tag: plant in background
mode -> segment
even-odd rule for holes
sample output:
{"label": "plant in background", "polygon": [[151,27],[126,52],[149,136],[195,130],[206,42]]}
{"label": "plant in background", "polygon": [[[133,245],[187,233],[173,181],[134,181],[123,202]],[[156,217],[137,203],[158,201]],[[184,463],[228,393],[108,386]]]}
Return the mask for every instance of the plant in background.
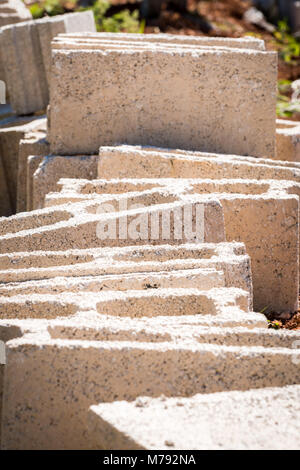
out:
{"label": "plant in background", "polygon": [[76,5],[77,0],[47,0],[35,3],[30,6],[30,11],[34,19],[40,18],[44,16],[54,16],[58,15],[63,14],[67,11],[73,10]]}
{"label": "plant in background", "polygon": [[293,82],[286,80],[279,80],[278,85],[277,103],[276,110],[278,117],[288,118],[293,117],[294,114],[300,114],[300,100],[297,96],[291,97],[292,92],[293,88]]}
{"label": "plant in background", "polygon": [[111,5],[108,0],[97,0],[92,7],[83,8],[82,10],[87,10],[92,9],[95,18],[96,26],[98,31],[113,32],[119,32],[138,33],[143,32],[144,28],[143,23],[140,24],[139,19],[139,14],[138,10],[133,11],[132,13],[127,9],[120,11],[120,12],[108,17],[106,14],[109,9]]}
{"label": "plant in background", "polygon": [[300,43],[290,32],[290,30],[286,20],[278,21],[278,29],[274,32],[274,36],[277,42],[280,47],[279,53],[281,57],[286,63],[293,64],[297,64],[296,58],[299,60],[300,54]]}

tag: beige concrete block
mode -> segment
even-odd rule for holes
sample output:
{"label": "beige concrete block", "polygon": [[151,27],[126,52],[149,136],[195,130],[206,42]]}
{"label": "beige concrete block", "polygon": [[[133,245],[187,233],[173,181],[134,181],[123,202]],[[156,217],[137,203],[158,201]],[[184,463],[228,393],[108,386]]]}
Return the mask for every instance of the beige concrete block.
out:
{"label": "beige concrete block", "polygon": [[21,139],[19,143],[18,168],[17,196],[16,208],[17,212],[22,212],[26,210],[27,206],[27,190],[27,178],[28,158],[31,156],[45,156],[49,154],[49,145],[45,138],[46,134],[45,130],[41,130],[31,133],[25,134],[24,139]]}
{"label": "beige concrete block", "polygon": [[223,271],[219,271],[207,268],[209,269],[197,269],[172,271],[168,272],[150,273],[138,273],[115,275],[93,276],[91,280],[84,277],[73,278],[55,278],[49,281],[34,281],[26,283],[0,286],[0,293],[5,296],[26,295],[33,293],[36,294],[45,294],[69,292],[97,292],[108,290],[117,290],[121,291],[132,290],[145,290],[149,289],[174,288],[201,288],[201,290],[207,290],[219,287],[225,287],[225,279]]}
{"label": "beige concrete block", "polygon": [[276,141],[277,155],[277,159],[290,161],[294,161],[299,162],[300,160],[300,125],[298,124],[293,127],[289,126],[290,127],[282,127],[276,129]]}
{"label": "beige concrete block", "polygon": [[44,156],[29,156],[27,160],[26,184],[26,210],[29,211],[33,210],[33,178],[35,171],[36,171],[43,160]]}
{"label": "beige concrete block", "polygon": [[49,55],[51,51],[50,43],[53,37],[59,32],[68,32],[81,31],[86,28],[91,31],[95,30],[94,18],[91,11],[87,11],[65,15],[61,15],[54,17],[46,17],[38,20],[25,22],[15,25],[7,26],[1,29],[0,42],[2,61],[5,66],[4,71],[11,104],[14,110],[18,114],[29,114],[36,111],[45,110],[49,100],[49,96],[48,83],[50,71],[50,62]]}
{"label": "beige concrete block", "polygon": [[[169,272],[195,269],[199,269],[220,271],[224,273],[226,287],[238,287],[247,291],[252,303],[252,278],[249,258],[242,244],[219,243],[215,245],[210,244],[172,245],[129,247],[87,249],[58,252],[35,252],[4,254],[0,256],[0,281],[13,283],[40,279],[50,279],[55,277],[72,278],[87,276],[106,276],[128,274],[154,273]],[[237,252],[237,248],[243,250]]]}
{"label": "beige concrete block", "polygon": [[273,197],[257,196],[253,198],[233,196],[235,197],[221,197],[221,201],[224,211],[226,238],[229,241],[235,240],[244,242],[251,261],[253,280],[254,307],[256,311],[287,311],[295,312],[298,308],[299,274],[299,242],[298,233],[299,229],[298,212],[298,197],[291,196]]}
{"label": "beige concrete block", "polygon": [[268,179],[300,181],[300,167],[298,163],[275,161],[268,159],[259,159],[225,155],[196,152],[150,149],[132,146],[121,146],[119,147],[102,147],[99,152],[98,177],[102,179],[130,178],[182,178],[191,179],[195,178],[222,179],[252,179],[263,180]]}
{"label": "beige concrete block", "polygon": [[[8,120],[8,127],[0,127],[0,153],[4,169],[12,213],[15,213],[16,209],[17,188],[18,172],[18,161],[19,143],[21,139],[23,139],[26,133],[39,129],[45,129],[45,120],[43,116],[41,117],[31,117],[24,120]],[[10,213],[2,214],[5,215],[9,215]]]}
{"label": "beige concrete block", "polygon": [[94,42],[112,42],[114,41],[120,44],[132,43],[133,42],[142,43],[146,42],[167,44],[194,45],[200,47],[207,46],[230,47],[244,49],[265,50],[264,41],[253,37],[235,38],[222,38],[212,37],[192,36],[164,34],[149,34],[145,35],[141,34],[111,33],[97,33],[85,32],[84,34],[78,33],[61,34],[53,40],[56,45],[58,42],[65,43],[69,40],[78,43],[83,42],[91,44]]}
{"label": "beige concrete block", "polygon": [[60,294],[38,294],[32,293],[28,295],[2,296],[0,302],[2,319],[15,318],[45,318],[49,319],[53,318],[73,315],[82,311],[94,311],[101,315],[137,318],[142,316],[151,318],[161,316],[204,315],[215,316],[222,313],[227,309],[236,307],[245,312],[249,312],[249,293],[237,288],[215,288],[205,291],[195,288],[160,288],[156,289],[118,291],[104,291],[95,293],[91,296],[89,292],[64,292]]}
{"label": "beige concrete block", "polygon": [[63,157],[50,155],[43,159],[34,173],[32,180],[32,209],[38,209],[44,207],[44,199],[46,194],[56,189],[56,185],[59,179],[63,177],[67,177],[92,179],[96,177],[98,156],[83,155]]}
{"label": "beige concrete block", "polygon": [[281,388],[260,389],[243,392],[238,391],[203,395],[198,394],[190,398],[160,398],[140,397],[132,403],[125,401],[95,405],[90,408],[90,425],[93,435],[95,447],[114,450],[134,449],[193,450],[243,450],[268,450],[297,449],[300,445],[300,430],[299,426],[300,414],[299,400],[300,396],[300,385],[294,385]]}
{"label": "beige concrete block", "polygon": [[41,19],[37,23],[37,27],[39,34],[39,38],[42,52],[48,87],[50,87],[51,71],[51,42],[59,33],[72,33],[89,32],[93,33],[96,29],[93,13],[90,10],[85,12],[75,13],[65,15],[63,17],[55,17],[50,19],[49,17]]}
{"label": "beige concrete block", "polygon": [[[261,51],[228,49],[224,50],[182,49],[178,47],[155,50],[155,46],[148,48],[105,50],[101,47],[97,50],[53,50],[53,79],[51,95],[49,139],[52,153],[61,154],[95,153],[100,145],[108,145],[119,143],[154,145],[163,147],[193,149],[245,155],[264,156],[273,155],[275,150],[275,118],[276,58],[274,54]],[[79,70],[89,70],[89,83]],[[231,70],[239,70],[237,74],[231,76]],[[261,115],[261,122],[257,121],[257,115]],[[219,88],[219,83],[224,83],[224,88]],[[76,86],[72,83],[76,75]],[[126,80],[122,70],[126,70]],[[248,88],[251,81],[251,94]],[[274,115],[274,121],[269,117]]]}
{"label": "beige concrete block", "polygon": [[30,21],[14,25],[3,27],[0,33],[0,43],[2,59],[4,67],[7,88],[9,93],[11,106],[17,114],[28,114],[45,109],[48,101],[48,92],[45,79],[45,74],[37,29],[34,21]]}
{"label": "beige concrete block", "polygon": [[[99,208],[99,203],[93,211],[82,211],[80,205],[60,206],[60,213],[64,206],[66,210],[65,221],[53,225],[37,226],[32,229],[22,231],[22,224],[27,215],[21,214],[3,222],[4,226],[8,223],[19,227],[20,231],[13,233],[8,233],[0,238],[0,249],[2,253],[13,251],[60,250],[63,246],[64,249],[111,246],[144,245],[148,240],[150,244],[158,245],[163,243],[178,244],[192,241],[217,243],[224,241],[224,222],[221,204],[212,198],[200,196],[196,196],[188,201],[180,201],[167,204],[156,205],[119,212],[103,213],[94,213]],[[191,234],[177,228],[182,228],[181,218],[186,207],[192,210],[191,214],[193,223],[198,225]],[[123,222],[125,215],[127,218],[124,235],[120,231],[112,232],[106,239],[101,235],[106,225],[117,228],[119,223]],[[157,225],[159,229],[154,237],[152,230],[152,223],[156,217],[170,221],[170,229],[167,233],[162,228],[162,224]],[[45,210],[39,212],[28,214],[34,224],[34,216],[39,215],[44,216]],[[201,216],[197,218],[197,206],[201,206]],[[143,224],[144,230],[138,228],[139,223]],[[173,221],[179,216],[179,221],[178,225]],[[201,240],[196,238],[201,236]]]}
{"label": "beige concrete block", "polygon": [[[43,448],[52,449],[71,449],[94,448],[88,432],[87,412],[92,403],[109,402],[113,400],[133,400],[139,396],[179,396],[186,397],[203,392],[207,393],[292,384],[299,382],[299,366],[292,362],[292,357],[298,358],[300,352],[281,348],[241,348],[196,344],[141,343],[101,342],[35,339],[31,338],[13,340],[7,343],[8,357],[4,386],[2,437],[4,449],[12,448],[33,449]],[[223,380],[216,380],[216,373],[221,376]],[[23,410],[22,417],[18,412],[19,408]],[[140,374],[141,369],[148,373]]]}

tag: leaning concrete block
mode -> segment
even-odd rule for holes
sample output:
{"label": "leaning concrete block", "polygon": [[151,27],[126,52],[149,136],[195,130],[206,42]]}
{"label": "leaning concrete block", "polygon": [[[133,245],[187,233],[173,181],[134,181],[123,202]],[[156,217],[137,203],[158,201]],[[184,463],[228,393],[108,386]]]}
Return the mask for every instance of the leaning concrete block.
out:
{"label": "leaning concrete block", "polygon": [[35,172],[38,168],[42,161],[44,157],[42,156],[29,156],[27,160],[26,184],[26,210],[29,211],[33,210],[33,176]]}
{"label": "leaning concrete block", "polygon": [[[300,447],[300,385],[292,385],[287,387],[255,390],[243,392],[238,391],[203,395],[200,394],[190,398],[163,398],[139,397],[133,402],[122,401],[95,405],[90,408],[89,420],[91,437],[96,448],[130,450],[137,449],[190,450],[238,450],[269,450],[296,449]],[[153,460],[159,461],[156,455]]]}
{"label": "leaning concrete block", "polygon": [[254,307],[256,311],[273,312],[283,312],[287,311],[294,312],[298,310],[299,270],[299,244],[298,233],[299,229],[298,210],[298,196],[272,196],[227,196],[221,195],[220,200],[224,209],[226,239],[244,242],[251,259],[253,278]]}
{"label": "leaning concrete block", "polygon": [[149,34],[145,35],[141,34],[111,33],[96,33],[85,32],[84,34],[76,33],[61,34],[59,37],[54,39],[55,46],[59,42],[73,41],[77,43],[87,43],[92,44],[96,42],[102,41],[122,43],[126,44],[136,42],[141,44],[145,42],[164,44],[193,45],[200,47],[210,46],[225,47],[229,47],[242,49],[265,50],[264,41],[253,37],[235,38],[222,38],[212,37],[192,36],[164,34]]}
{"label": "leaning concrete block", "polygon": [[[8,192],[11,208],[14,214],[16,210],[17,187],[18,173],[18,163],[19,143],[26,133],[32,131],[39,129],[45,129],[46,121],[43,116],[41,117],[34,117],[20,120],[16,119],[8,120],[8,127],[0,127],[0,153],[6,177],[6,183],[8,188]],[[7,213],[2,215],[8,215]]]}
{"label": "leaning concrete block", "polygon": [[[4,449],[92,449],[93,445],[88,433],[88,408],[95,403],[111,402],[113,396],[115,400],[134,400],[139,396],[147,396],[157,397],[163,394],[168,397],[173,396],[189,397],[197,393],[211,393],[234,390],[246,390],[250,388],[276,387],[297,383],[300,378],[299,365],[292,361],[293,357],[299,360],[300,352],[283,348],[231,347],[202,344],[195,342],[167,343],[148,343],[113,341],[74,341],[59,339],[46,339],[44,335],[29,336],[7,342],[7,364],[4,378],[3,405],[2,445]],[[221,376],[223,380],[216,380],[216,376]],[[18,409],[24,410],[21,417]]]}
{"label": "leaning concrete block", "polygon": [[39,20],[36,25],[38,32],[46,75],[48,87],[50,87],[51,69],[51,41],[60,33],[72,33],[77,32],[77,33],[89,31],[91,32],[96,31],[93,13],[89,11],[64,15],[63,17],[56,17],[49,19],[49,17]]}
{"label": "leaning concrete block", "polygon": [[83,12],[57,16],[51,18],[47,17],[39,20],[25,22],[15,25],[3,27],[0,33],[0,43],[2,59],[4,65],[5,79],[10,97],[10,101],[14,111],[18,114],[29,114],[46,108],[49,98],[48,83],[50,72],[50,58],[51,48],[50,44],[53,37],[59,32],[68,32],[81,31],[86,28],[92,31],[96,30],[93,15],[91,11]]}
{"label": "leaning concrete block", "polygon": [[300,162],[300,122],[294,122],[290,121],[276,120],[276,141],[277,159],[282,160]]}
{"label": "leaning concrete block", "polygon": [[[8,220],[2,220],[1,224],[6,232],[0,239],[0,248],[1,252],[18,251],[35,251],[41,249],[59,250],[63,246],[70,249],[76,248],[125,246],[132,245],[144,245],[147,239],[150,244],[157,245],[164,243],[177,245],[188,241],[209,242],[219,243],[225,241],[223,211],[220,203],[212,197],[197,196],[192,200],[153,205],[141,208],[134,208],[118,212],[109,212],[97,211],[100,204],[84,211],[80,205],[62,206],[54,211],[47,209],[53,216],[53,225],[43,224],[46,209],[29,214],[29,223],[35,224],[34,217],[38,220],[35,226],[22,231],[22,226],[27,214],[19,214]],[[183,229],[183,220],[186,213],[191,219],[193,227],[192,231]],[[58,213],[61,218],[62,222],[56,225],[56,217]],[[15,228],[7,228],[7,224]]]}
{"label": "leaning concrete block", "polygon": [[19,143],[18,168],[17,188],[17,192],[16,211],[21,212],[25,211],[27,206],[27,198],[29,198],[27,191],[27,172],[28,160],[29,156],[46,156],[49,152],[49,145],[45,138],[46,134],[45,130],[39,129],[38,131],[29,133],[24,136],[24,139],[21,139]]}
{"label": "leaning concrete block", "polygon": [[[53,68],[50,111],[49,139],[52,153],[62,154],[95,153],[100,145],[111,145],[117,143],[152,145],[170,148],[199,149],[213,152],[234,153],[239,155],[272,156],[275,152],[275,114],[277,62],[276,54],[261,51],[232,49],[223,50],[217,47],[212,49],[182,48],[177,45],[173,47],[140,47],[107,49],[101,45],[97,49],[60,50],[53,50]],[[81,70],[88,70],[88,80]],[[232,70],[238,70],[236,74],[231,75]]]}
{"label": "leaning concrete block", "polygon": [[268,179],[300,181],[300,167],[298,163],[276,161],[267,159],[259,159],[244,157],[197,152],[178,151],[152,148],[147,149],[134,146],[117,146],[115,147],[101,147],[99,152],[98,177],[102,179],[125,178],[184,178],[233,179],[237,178],[248,179]]}
{"label": "leaning concrete block", "polygon": [[30,21],[15,25],[3,27],[0,33],[0,41],[2,60],[4,65],[5,79],[12,107],[17,114],[29,114],[39,110],[45,109],[48,101],[48,91],[45,78],[45,72],[43,66],[43,60],[41,52],[37,29],[34,21]]}
{"label": "leaning concrete block", "polygon": [[56,189],[56,184],[61,177],[67,177],[92,179],[96,177],[97,173],[97,169],[98,155],[81,155],[79,156],[71,156],[67,157],[55,156],[46,156],[39,165],[33,176],[32,185],[32,204],[31,209],[38,209],[44,207],[44,199],[46,194]]}

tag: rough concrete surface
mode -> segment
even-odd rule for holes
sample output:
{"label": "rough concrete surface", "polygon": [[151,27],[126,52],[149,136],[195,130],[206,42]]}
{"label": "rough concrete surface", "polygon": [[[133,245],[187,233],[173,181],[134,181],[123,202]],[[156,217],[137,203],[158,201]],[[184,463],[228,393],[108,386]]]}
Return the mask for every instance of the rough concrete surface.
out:
{"label": "rough concrete surface", "polygon": [[[156,42],[126,48],[122,46],[103,46],[101,40],[97,49],[89,49],[89,45],[73,46],[72,51],[65,48],[53,49],[53,78],[51,95],[49,137],[52,153],[63,154],[95,153],[99,146],[119,143],[153,145],[157,146],[259,156],[272,156],[275,152],[276,56],[272,53],[250,49],[186,46],[172,45],[157,47]],[[75,70],[89,70],[89,81],[82,75],[74,74]]]}

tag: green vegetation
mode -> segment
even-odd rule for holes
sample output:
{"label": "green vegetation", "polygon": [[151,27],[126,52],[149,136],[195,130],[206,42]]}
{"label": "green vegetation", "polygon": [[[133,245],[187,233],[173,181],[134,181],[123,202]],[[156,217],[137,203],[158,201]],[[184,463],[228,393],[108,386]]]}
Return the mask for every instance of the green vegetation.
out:
{"label": "green vegetation", "polygon": [[268,327],[269,329],[273,329],[277,330],[282,328],[282,323],[279,321],[274,320],[272,321],[268,320]]}
{"label": "green vegetation", "polygon": [[83,9],[84,10],[92,9],[94,14],[97,28],[98,31],[111,32],[121,32],[136,33],[143,32],[143,25],[139,23],[139,14],[138,10],[133,11],[132,13],[127,9],[121,11],[109,17],[105,16],[110,7],[109,1],[105,0],[96,0],[92,7]]}
{"label": "green vegetation", "polygon": [[274,34],[277,44],[279,47],[279,54],[282,59],[287,63],[291,64],[295,64],[295,65],[299,63],[300,51],[300,43],[290,32],[289,26],[285,20],[278,22],[278,28]]}
{"label": "green vegetation", "polygon": [[144,33],[145,23],[139,21],[139,13],[137,9],[131,13],[127,8],[111,16],[107,16],[107,13],[111,6],[110,2],[106,0],[96,0],[94,4],[90,7],[84,8],[76,8],[77,4],[77,0],[45,0],[31,5],[30,10],[33,18],[37,19],[47,15],[49,16],[53,16],[65,13],[67,11],[78,11],[92,10],[94,14],[97,28],[98,31],[113,32]]}
{"label": "green vegetation", "polygon": [[42,17],[46,15],[51,16],[62,14],[66,11],[61,0],[45,0],[44,2],[40,3],[36,3],[30,6],[30,11],[34,19],[37,19]]}

